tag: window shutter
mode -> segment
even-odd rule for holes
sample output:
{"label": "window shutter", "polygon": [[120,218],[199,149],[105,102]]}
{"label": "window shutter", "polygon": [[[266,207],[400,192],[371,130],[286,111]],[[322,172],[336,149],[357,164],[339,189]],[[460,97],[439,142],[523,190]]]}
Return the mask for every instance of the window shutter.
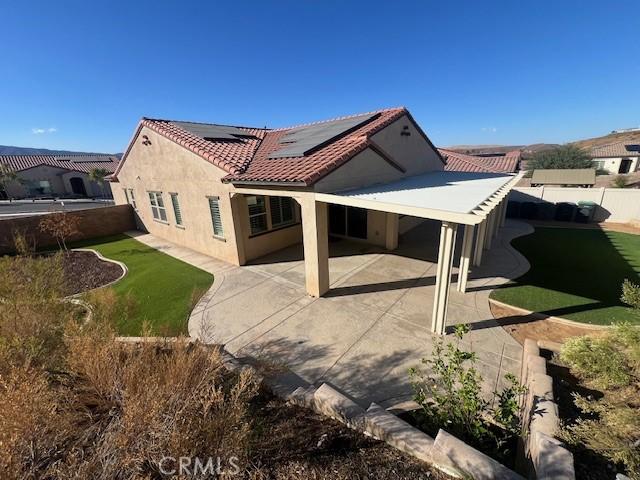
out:
{"label": "window shutter", "polygon": [[224,236],[222,223],[219,202],[219,198],[215,197],[209,197],[209,204],[212,221],[214,235],[220,237]]}
{"label": "window shutter", "polygon": [[178,197],[178,195],[174,193],[172,194],[171,195],[171,201],[173,206],[175,219],[177,225],[182,225],[182,220],[180,207]]}

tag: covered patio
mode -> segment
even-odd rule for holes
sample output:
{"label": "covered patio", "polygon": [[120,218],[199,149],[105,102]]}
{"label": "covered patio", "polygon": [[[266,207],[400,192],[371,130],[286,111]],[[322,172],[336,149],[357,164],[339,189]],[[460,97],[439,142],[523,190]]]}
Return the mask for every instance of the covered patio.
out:
{"label": "covered patio", "polygon": [[[446,333],[449,301],[453,269],[456,240],[460,229],[462,238],[459,251],[457,291],[463,294],[467,291],[469,275],[472,266],[477,267],[482,265],[484,252],[491,249],[494,240],[505,223],[507,196],[522,175],[435,171],[402,179],[388,183],[346,192],[324,193],[304,191],[281,190],[275,186],[262,186],[258,188],[236,185],[237,194],[256,195],[290,196],[300,204],[303,229],[304,275],[306,292],[312,297],[335,296],[331,291],[329,249],[328,205],[341,205],[385,213],[385,247],[388,252],[398,248],[399,241],[400,217],[408,216],[438,222],[440,226],[435,261],[434,295],[432,303],[430,322],[426,313],[422,322],[430,325],[431,332],[442,335]],[[426,242],[418,247],[427,251],[434,242]]]}

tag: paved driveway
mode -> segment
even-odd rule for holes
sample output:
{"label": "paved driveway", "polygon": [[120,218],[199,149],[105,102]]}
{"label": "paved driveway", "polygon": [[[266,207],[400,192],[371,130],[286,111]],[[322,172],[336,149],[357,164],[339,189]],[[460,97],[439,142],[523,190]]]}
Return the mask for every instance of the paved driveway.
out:
{"label": "paved driveway", "polygon": [[[189,324],[190,334],[221,344],[237,356],[252,356],[286,366],[309,383],[328,382],[366,406],[371,400],[388,407],[412,398],[406,370],[430,354],[438,337],[430,333],[439,229],[439,222],[425,221],[401,236],[399,248],[392,253],[351,241],[337,241],[330,244],[330,272],[331,290],[325,297],[317,299],[307,296],[304,287],[304,268],[302,246],[297,245],[262,258],[247,266],[236,268],[225,267],[216,272],[215,283],[193,312]],[[471,271],[467,294],[459,294],[452,285],[447,324],[470,323],[473,329],[467,337],[467,346],[479,354],[478,368],[484,379],[485,392],[493,391],[507,372],[519,373],[521,346],[493,321],[487,300],[491,287],[528,270],[526,260],[509,246],[509,240],[532,230],[529,225],[509,221],[490,252],[485,252],[484,265]]]}

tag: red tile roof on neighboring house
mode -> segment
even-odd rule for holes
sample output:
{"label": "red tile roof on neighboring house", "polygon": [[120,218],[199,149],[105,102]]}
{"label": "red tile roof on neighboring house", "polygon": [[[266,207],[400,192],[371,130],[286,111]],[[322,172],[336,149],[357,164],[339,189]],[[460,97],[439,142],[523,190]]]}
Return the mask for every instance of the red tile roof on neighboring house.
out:
{"label": "red tile roof on neighboring house", "polygon": [[116,155],[100,154],[91,155],[89,154],[61,154],[59,155],[0,155],[0,164],[8,165],[12,169],[18,172],[40,166],[47,166],[85,173],[89,173],[93,169],[103,169],[112,174],[116,169],[119,163],[119,159]]}
{"label": "red tile roof on neighboring house", "polygon": [[591,148],[590,154],[592,158],[613,158],[617,157],[640,156],[640,145],[636,144],[626,144],[622,142],[614,143]]}
{"label": "red tile roof on neighboring house", "polygon": [[[222,181],[232,183],[281,183],[301,185],[311,185],[370,145],[370,137],[402,116],[406,115],[424,137],[428,139],[405,108],[393,108],[314,123],[272,130],[238,127],[254,137],[238,139],[232,141],[226,140],[205,139],[188,132],[171,121],[166,120],[142,119],[120,166],[114,175],[116,177],[142,127],[146,127],[181,145],[229,173]],[[358,117],[367,115],[373,116],[356,128],[352,129],[303,156],[268,158],[275,152],[283,147],[279,142],[282,137],[293,130],[312,125]]]}
{"label": "red tile roof on neighboring house", "polygon": [[445,170],[450,171],[476,172],[497,173],[514,173],[518,170],[521,154],[518,150],[508,152],[503,156],[491,156],[487,157],[481,156],[474,156],[445,149],[439,149],[441,155],[445,158],[446,162]]}

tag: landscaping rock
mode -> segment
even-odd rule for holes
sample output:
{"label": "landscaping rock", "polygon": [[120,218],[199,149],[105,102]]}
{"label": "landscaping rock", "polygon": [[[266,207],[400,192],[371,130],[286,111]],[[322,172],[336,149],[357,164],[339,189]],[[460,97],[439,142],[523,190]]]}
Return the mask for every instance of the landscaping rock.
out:
{"label": "landscaping rock", "polygon": [[440,429],[434,443],[432,454],[432,462],[442,468],[448,473],[465,478],[472,478],[475,480],[525,480],[521,476],[506,467],[493,459],[473,448],[457,438]]}
{"label": "landscaping rock", "polygon": [[434,441],[431,437],[392,414],[387,411],[379,405],[372,403],[365,413],[363,420],[363,426],[365,433],[385,442],[404,452],[414,456],[426,462],[430,462]]}

